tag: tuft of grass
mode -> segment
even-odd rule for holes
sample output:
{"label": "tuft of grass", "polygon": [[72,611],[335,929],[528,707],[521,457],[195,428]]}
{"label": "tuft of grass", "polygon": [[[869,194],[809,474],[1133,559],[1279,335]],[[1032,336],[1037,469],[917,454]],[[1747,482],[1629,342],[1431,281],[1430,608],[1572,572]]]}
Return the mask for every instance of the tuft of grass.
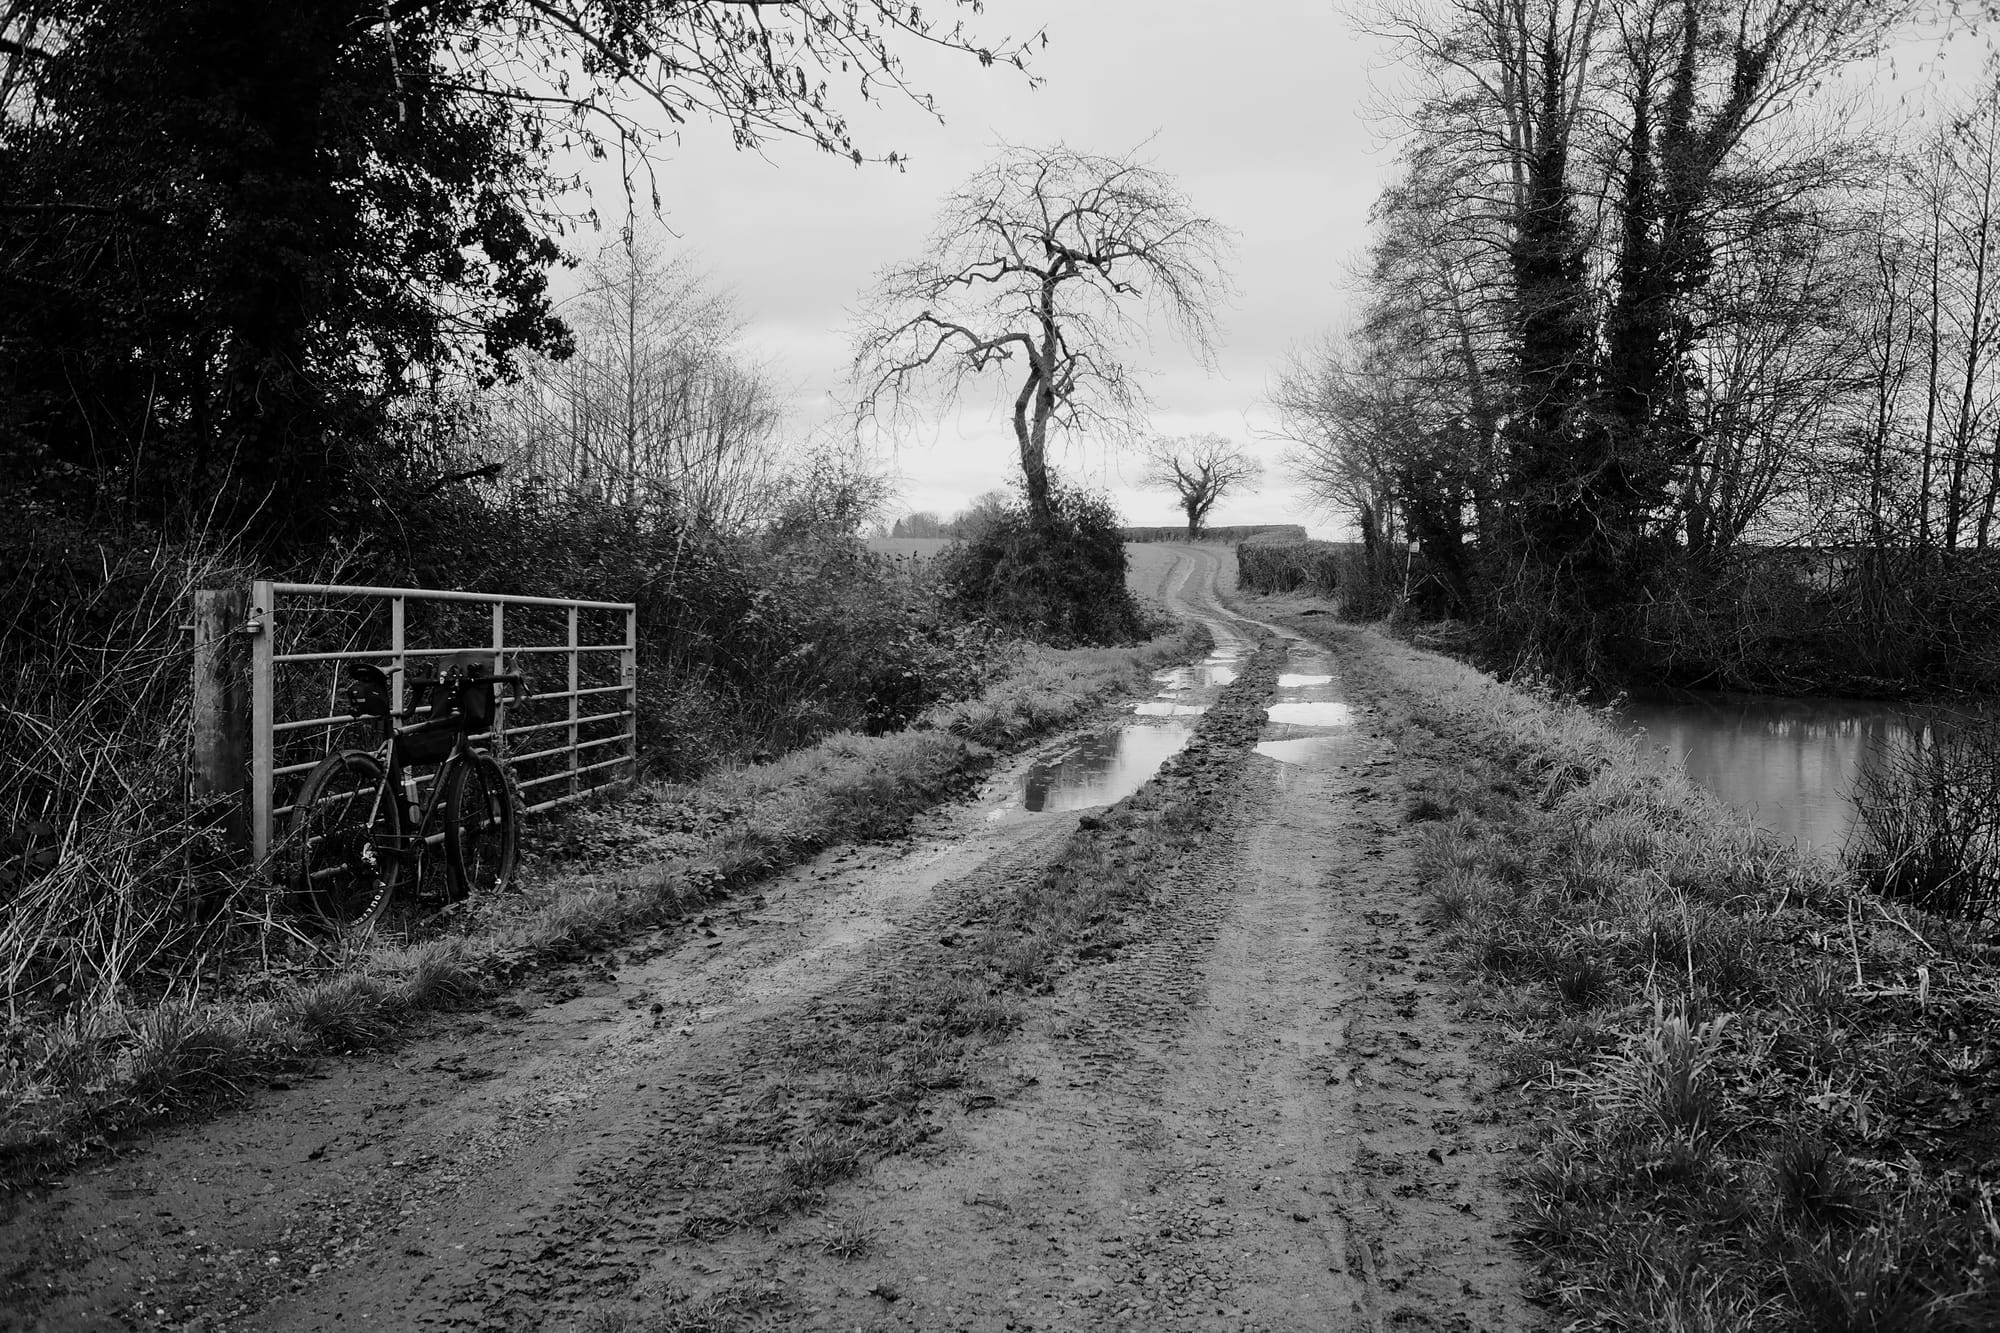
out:
{"label": "tuft of grass", "polygon": [[1432,917],[1440,926],[1455,926],[1478,914],[1494,897],[1490,884],[1478,870],[1462,866],[1455,866],[1443,872],[1430,888],[1430,908]]}
{"label": "tuft of grass", "polygon": [[1564,1004],[1575,1009],[1591,1009],[1605,1002],[1615,991],[1615,975],[1595,954],[1578,945],[1565,945],[1552,951],[1545,962],[1549,982]]}
{"label": "tuft of grass", "polygon": [[1685,1141],[1704,1139],[1713,1129],[1718,1108],[1714,1073],[1729,1020],[1725,1015],[1697,1024],[1684,1012],[1667,1012],[1657,1000],[1651,1025],[1629,1040],[1619,1055],[1602,1060],[1589,1086],[1598,1109],[1627,1115]]}
{"label": "tuft of grass", "polygon": [[186,1004],[158,1008],[143,1019],[130,1044],[128,1085],[134,1097],[151,1106],[170,1111],[181,1111],[206,1100],[241,1094],[240,1082],[249,1060],[242,1029]]}
{"label": "tuft of grass", "polygon": [[458,1008],[484,994],[490,986],[479,957],[468,941],[462,938],[447,938],[424,942],[411,951],[395,1005],[398,1009],[414,1011]]}
{"label": "tuft of grass", "polygon": [[336,1051],[366,1050],[379,1044],[395,1029],[401,998],[394,988],[377,976],[363,972],[350,972],[300,986],[278,1006],[280,1015],[325,1049]]}
{"label": "tuft of grass", "polygon": [[779,1171],[786,1186],[802,1194],[814,1194],[826,1185],[852,1174],[865,1156],[865,1138],[854,1132],[843,1133],[827,1128],[819,1128],[809,1133],[796,1143],[780,1162]]}
{"label": "tuft of grass", "polygon": [[1843,1157],[1825,1138],[1795,1133],[1782,1142],[1773,1153],[1770,1170],[1778,1218],[1793,1229],[1818,1230],[1849,1228],[1861,1222],[1866,1215],[1864,1185]]}
{"label": "tuft of grass", "polygon": [[770,1326],[767,1317],[785,1308],[786,1299],[777,1288],[749,1288],[736,1286],[698,1296],[676,1286],[668,1286],[648,1295],[645,1306],[635,1309],[629,1305],[601,1306],[584,1312],[569,1328],[578,1333],[739,1333],[743,1330]]}
{"label": "tuft of grass", "polygon": [[820,1252],[830,1257],[844,1261],[850,1261],[864,1257],[872,1250],[874,1239],[872,1231],[853,1219],[847,1219],[828,1224],[817,1245]]}

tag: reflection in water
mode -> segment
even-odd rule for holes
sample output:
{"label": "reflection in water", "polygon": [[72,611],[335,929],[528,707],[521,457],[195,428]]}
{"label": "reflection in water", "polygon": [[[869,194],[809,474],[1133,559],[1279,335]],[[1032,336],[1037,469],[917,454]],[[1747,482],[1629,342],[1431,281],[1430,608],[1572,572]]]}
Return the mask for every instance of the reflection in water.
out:
{"label": "reflection in water", "polygon": [[1238,673],[1233,664],[1239,658],[1239,649],[1234,645],[1224,645],[1217,648],[1200,662],[1172,668],[1155,674],[1152,679],[1159,684],[1162,694],[1224,687],[1234,682]]}
{"label": "reflection in water", "polygon": [[1182,703],[1164,699],[1153,699],[1140,702],[1131,710],[1138,716],[1199,716],[1207,711],[1207,705]]}
{"label": "reflection in water", "polygon": [[1194,730],[1188,723],[1167,722],[1148,725],[1127,724],[1090,738],[1056,760],[1035,766],[1021,779],[1020,792],[1025,809],[1032,812],[1056,812],[1083,809],[1118,801],[1143,785],[1164,762],[1184,746]]}
{"label": "reflection in water", "polygon": [[1322,700],[1299,702],[1282,702],[1271,704],[1267,709],[1268,720],[1272,723],[1324,727],[1349,725],[1353,719],[1350,705],[1343,701]]}
{"label": "reflection in water", "polygon": [[1281,787],[1300,773],[1337,767],[1352,744],[1351,724],[1354,719],[1351,705],[1339,697],[1341,693],[1322,653],[1300,652],[1293,661],[1308,670],[1280,675],[1278,682],[1280,690],[1289,696],[1267,706],[1263,737],[1256,747],[1256,752],[1286,765],[1278,777]]}
{"label": "reflection in water", "polygon": [[1340,755],[1351,743],[1351,738],[1344,734],[1300,737],[1291,739],[1260,741],[1255,748],[1257,753],[1294,767],[1311,770],[1333,767]]}
{"label": "reflection in water", "polygon": [[1640,736],[1643,749],[1681,762],[1690,777],[1769,829],[1792,838],[1804,849],[1829,853],[1839,850],[1855,824],[1854,793],[1863,775],[1909,741],[1911,712],[1900,706],[1856,700],[1783,698],[1741,694],[1629,702],[1618,710],[1629,731]]}

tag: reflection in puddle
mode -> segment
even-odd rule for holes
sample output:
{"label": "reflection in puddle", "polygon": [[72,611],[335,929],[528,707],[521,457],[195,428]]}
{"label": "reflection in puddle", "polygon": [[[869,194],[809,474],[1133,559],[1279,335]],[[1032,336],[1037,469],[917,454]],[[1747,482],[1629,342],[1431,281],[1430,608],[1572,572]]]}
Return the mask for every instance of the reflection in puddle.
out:
{"label": "reflection in puddle", "polygon": [[1280,674],[1277,680],[1277,687],[1283,689],[1317,687],[1331,684],[1333,677],[1329,674]]}
{"label": "reflection in puddle", "polygon": [[1346,736],[1315,736],[1294,739],[1262,741],[1255,748],[1257,753],[1286,764],[1309,770],[1333,766],[1341,750],[1349,743]]}
{"label": "reflection in puddle", "polygon": [[1162,693],[1214,687],[1219,688],[1234,682],[1238,674],[1234,667],[1211,659],[1198,664],[1174,668],[1157,674],[1152,678],[1160,684]]}
{"label": "reflection in puddle", "polygon": [[1186,704],[1164,699],[1153,699],[1140,702],[1132,710],[1137,716],[1198,716],[1207,712],[1207,705]]}
{"label": "reflection in puddle", "polygon": [[1283,702],[1270,705],[1267,710],[1269,722],[1306,726],[1346,726],[1352,722],[1352,710],[1348,703],[1341,701],[1314,701],[1310,702]]}
{"label": "reflection in puddle", "polygon": [[1143,785],[1166,760],[1183,748],[1193,731],[1191,724],[1170,722],[1153,724],[1128,724],[1088,739],[1055,761],[1034,766],[1021,780],[1019,791],[1026,811],[1055,812],[1083,809],[1118,801]]}

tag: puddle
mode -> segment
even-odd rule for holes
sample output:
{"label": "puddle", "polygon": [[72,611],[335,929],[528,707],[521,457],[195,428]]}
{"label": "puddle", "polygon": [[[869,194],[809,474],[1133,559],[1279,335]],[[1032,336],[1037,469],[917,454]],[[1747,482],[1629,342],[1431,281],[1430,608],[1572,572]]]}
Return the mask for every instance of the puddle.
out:
{"label": "puddle", "polygon": [[1088,738],[1048,762],[1035,765],[1019,780],[1012,800],[987,816],[992,819],[1004,818],[1009,809],[1051,813],[1084,809],[1116,802],[1133,793],[1156,773],[1161,765],[1184,747],[1194,730],[1191,720],[1204,714],[1219,691],[1237,678],[1238,645],[1218,647],[1202,661],[1155,673],[1156,696],[1133,705],[1132,719]]}
{"label": "puddle", "polygon": [[1341,727],[1352,723],[1352,708],[1344,701],[1275,702],[1267,707],[1267,718],[1272,723],[1316,727]]}
{"label": "puddle", "polygon": [[1078,746],[1048,763],[1036,765],[1021,780],[1018,791],[1023,807],[1030,812],[1064,812],[1112,803],[1134,792],[1148,780],[1166,760],[1183,748],[1192,734],[1193,726],[1185,722],[1127,724],[1087,739]]}
{"label": "puddle", "polygon": [[1161,699],[1142,701],[1133,707],[1134,715],[1143,716],[1171,717],[1180,716],[1199,716],[1207,712],[1207,704],[1187,704]]}
{"label": "puddle", "polygon": [[1292,695],[1267,706],[1263,736],[1255,751],[1286,766],[1277,776],[1282,787],[1302,773],[1335,768],[1346,760],[1354,743],[1354,708],[1344,699],[1324,656],[1316,653],[1293,658],[1304,670],[1280,675],[1277,686]]}
{"label": "puddle", "polygon": [[1238,672],[1233,664],[1239,655],[1239,650],[1231,646],[1214,651],[1200,663],[1177,667],[1155,674],[1153,678],[1160,686],[1162,694],[1225,687],[1237,680]]}
{"label": "puddle", "polygon": [[1349,743],[1349,738],[1341,735],[1261,741],[1255,748],[1257,753],[1294,767],[1313,769],[1329,766]]}

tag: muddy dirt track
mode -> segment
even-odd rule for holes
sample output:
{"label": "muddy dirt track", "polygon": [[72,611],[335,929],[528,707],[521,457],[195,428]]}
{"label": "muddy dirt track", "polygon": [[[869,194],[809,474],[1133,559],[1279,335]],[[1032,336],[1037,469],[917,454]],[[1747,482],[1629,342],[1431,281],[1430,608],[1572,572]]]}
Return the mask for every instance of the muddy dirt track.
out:
{"label": "muddy dirt track", "polygon": [[[1135,566],[1176,611],[1208,623],[1218,643],[1210,661],[1169,675],[1129,725],[1154,731],[1068,737],[995,772],[975,798],[933,814],[904,842],[834,851],[721,910],[469,1013],[441,1017],[390,1052],[335,1062],[225,1118],[163,1134],[83,1169],[0,1223],[0,1327],[68,1329],[1362,1329],[1532,1329],[1499,1177],[1513,1131],[1499,1121],[1475,1031],[1451,1007],[1415,886],[1403,785],[1418,775],[1393,761],[1365,636],[1290,641],[1222,606],[1214,551],[1161,547]],[[1127,922],[1122,946],[1078,959],[980,1035],[946,1038],[914,1025],[904,1048],[881,1046],[882,1007],[946,963],[963,936],[1105,816],[1105,800],[1169,727],[1220,724],[1231,708],[1252,728],[1227,761],[1183,772],[1215,819]],[[902,1092],[857,1098],[866,1077]]]}

